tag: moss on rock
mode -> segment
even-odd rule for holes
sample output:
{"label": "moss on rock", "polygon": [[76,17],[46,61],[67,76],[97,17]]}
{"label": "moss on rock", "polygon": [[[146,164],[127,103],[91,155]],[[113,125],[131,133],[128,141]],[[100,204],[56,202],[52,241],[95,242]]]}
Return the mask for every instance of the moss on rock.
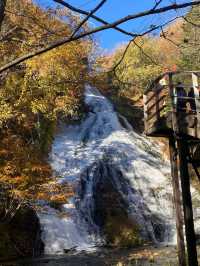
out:
{"label": "moss on rock", "polygon": [[138,225],[129,219],[123,212],[120,212],[116,214],[117,215],[107,217],[106,223],[104,227],[104,231],[106,236],[107,243],[113,246],[117,246],[129,248],[130,247],[134,247],[142,244],[142,241],[139,235]]}
{"label": "moss on rock", "polygon": [[[99,163],[95,170],[94,175],[97,178],[94,189],[94,222],[101,228],[106,240],[107,244],[111,246],[122,247],[133,247],[137,246],[142,243],[140,236],[140,229],[136,222],[129,218],[127,211],[128,208],[127,203],[122,196],[115,182],[115,177],[121,185],[121,189],[124,190],[124,193],[127,193],[126,188],[126,184],[127,180],[123,176],[120,170],[116,168],[116,170],[112,164],[112,167],[105,161]],[[82,191],[84,191],[85,184],[82,184]]]}

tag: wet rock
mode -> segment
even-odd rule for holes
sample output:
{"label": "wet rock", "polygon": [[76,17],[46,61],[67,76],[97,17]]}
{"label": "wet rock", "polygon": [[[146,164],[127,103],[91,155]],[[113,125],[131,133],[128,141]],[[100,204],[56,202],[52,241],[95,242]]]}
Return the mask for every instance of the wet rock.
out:
{"label": "wet rock", "polygon": [[[141,204],[138,212],[136,207],[139,199],[138,195],[141,196],[141,190],[137,190],[129,184],[129,180],[125,177],[120,169],[107,158],[96,162],[85,170],[80,179],[78,191],[78,196],[77,207],[80,211],[81,215],[92,228],[94,225],[99,228],[101,233],[106,237],[106,244],[113,246],[124,246],[128,247],[133,246],[137,246],[145,242],[163,242],[169,238],[168,233],[170,230],[169,225],[167,225],[163,218],[156,213],[152,213],[149,209],[146,203],[141,201]],[[130,217],[130,192],[134,197],[131,206],[132,215]],[[156,200],[158,196],[153,193],[152,197]],[[148,190],[152,193],[152,189]],[[147,233],[144,235],[145,229]],[[140,223],[141,220],[144,224]]]}
{"label": "wet rock", "polygon": [[[127,203],[122,196],[122,194],[126,195],[128,194],[127,187],[128,184],[120,170],[111,165],[107,161],[103,160],[97,163],[96,163],[82,175],[79,185],[79,196],[82,204],[85,200],[85,203],[89,202],[87,198],[88,186],[92,174],[93,178],[92,187],[92,194],[91,192],[92,198],[90,202],[92,205],[88,206],[87,211],[85,208],[83,215],[87,221],[96,225],[100,230],[106,239],[106,245],[111,247],[116,246],[126,246],[126,247],[138,245],[140,242],[140,238],[138,232],[138,227],[137,223],[130,219],[127,212],[128,208],[128,204]],[[120,190],[116,181],[120,184]],[[77,206],[81,209],[81,206]]]}
{"label": "wet rock", "polygon": [[63,250],[65,254],[71,253],[72,251],[72,253],[75,252],[77,247],[75,245],[74,247],[67,249],[65,249]]}
{"label": "wet rock", "polygon": [[[21,257],[36,257],[42,254],[44,249],[44,245],[41,239],[41,232],[39,220],[37,215],[35,211],[30,206],[23,204],[17,211],[15,215],[12,219],[5,220],[1,219],[0,226],[0,259],[1,261],[5,260],[14,259]],[[1,211],[0,213],[3,214],[3,203],[0,206]],[[0,218],[3,218],[2,215]]]}

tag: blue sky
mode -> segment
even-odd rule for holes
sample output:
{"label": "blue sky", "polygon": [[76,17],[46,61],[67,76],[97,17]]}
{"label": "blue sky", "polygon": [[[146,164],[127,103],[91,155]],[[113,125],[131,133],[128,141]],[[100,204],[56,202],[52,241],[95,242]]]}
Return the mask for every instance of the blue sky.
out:
{"label": "blue sky", "polygon": [[[95,14],[110,22],[111,22],[124,16],[142,11],[152,7],[155,3],[155,0],[107,0],[106,4]],[[128,22],[121,27],[129,31],[140,33],[149,27],[149,25],[156,25],[166,21],[176,16],[178,14],[174,11],[147,17]],[[111,50],[121,43],[129,40],[129,37],[126,36],[113,30],[108,30],[96,34],[96,38],[100,43],[103,48],[107,50]],[[65,0],[70,4],[88,11],[95,7],[101,0]],[[35,2],[44,7],[50,7],[54,0],[35,0]],[[174,0],[162,0],[162,6],[167,5],[174,2]],[[99,26],[99,24],[92,19],[90,22],[92,26]],[[186,2],[186,0],[177,0],[176,3],[181,3]],[[177,11],[179,15],[186,11],[184,10],[180,11]]]}

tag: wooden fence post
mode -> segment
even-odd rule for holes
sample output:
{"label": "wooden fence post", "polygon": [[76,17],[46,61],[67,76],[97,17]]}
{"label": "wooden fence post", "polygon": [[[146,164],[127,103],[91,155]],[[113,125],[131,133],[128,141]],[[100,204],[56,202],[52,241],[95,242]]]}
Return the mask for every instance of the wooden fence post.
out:
{"label": "wooden fence post", "polygon": [[200,128],[200,101],[199,97],[198,82],[198,77],[196,73],[192,73],[192,79],[193,87],[195,98],[196,109],[197,121],[197,130],[199,130]]}
{"label": "wooden fence post", "polygon": [[182,210],[181,197],[179,181],[178,170],[177,159],[177,155],[176,142],[174,136],[170,136],[169,139],[169,149],[170,153],[171,169],[172,180],[173,194],[174,203],[176,214],[176,220],[177,238],[178,258],[179,262],[179,266],[186,266],[185,246],[184,242],[183,225],[183,219]]}
{"label": "wooden fence post", "polygon": [[183,208],[184,214],[185,228],[185,232],[187,245],[188,261],[188,265],[191,266],[198,266],[197,254],[196,245],[196,239],[194,227],[193,215],[192,202],[190,188],[190,183],[188,167],[188,162],[187,158],[188,154],[188,150],[187,141],[183,139],[178,139],[177,141],[178,145],[179,159],[180,163],[179,163],[182,192]]}
{"label": "wooden fence post", "polygon": [[146,132],[148,128],[147,121],[148,123],[147,118],[147,103],[146,105],[147,101],[147,95],[144,94],[143,96],[143,100],[144,112],[144,120],[145,132]]}

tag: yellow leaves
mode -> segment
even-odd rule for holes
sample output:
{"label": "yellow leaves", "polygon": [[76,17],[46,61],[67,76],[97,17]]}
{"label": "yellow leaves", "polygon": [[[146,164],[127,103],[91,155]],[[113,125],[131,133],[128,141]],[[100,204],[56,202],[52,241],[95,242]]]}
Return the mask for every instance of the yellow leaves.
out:
{"label": "yellow leaves", "polygon": [[5,185],[10,188],[10,192],[14,193],[18,197],[23,199],[38,200],[43,200],[48,201],[55,205],[66,203],[69,198],[73,196],[74,193],[72,187],[67,184],[62,185],[57,183],[56,177],[52,176],[52,170],[49,164],[45,161],[43,156],[39,152],[38,147],[26,143],[23,139],[18,136],[13,134],[11,130],[8,130],[5,136],[1,135],[0,150],[0,183]]}
{"label": "yellow leaves", "polygon": [[0,101],[0,127],[2,126],[4,122],[5,122],[12,117],[13,113],[12,107],[8,104],[2,101]]}
{"label": "yellow leaves", "polygon": [[54,195],[50,197],[50,201],[55,202],[61,204],[65,204],[67,201],[67,195],[66,195],[60,194],[62,195]]}
{"label": "yellow leaves", "polygon": [[37,113],[41,112],[42,113],[48,113],[49,111],[49,103],[47,99],[41,100],[35,99],[37,100],[33,100],[31,103],[31,108],[32,112],[36,114]]}
{"label": "yellow leaves", "polygon": [[[44,158],[42,151],[46,152],[51,143],[55,124],[58,117],[67,118],[78,118],[80,113],[84,86],[88,79],[88,61],[93,44],[90,40],[81,40],[63,46],[48,52],[29,60],[8,72],[6,78],[0,83],[0,133],[4,132],[1,137],[0,148],[0,181],[10,184],[22,196],[47,199],[56,202],[66,202],[67,198],[71,196],[73,192],[69,189],[63,190],[54,184],[50,183],[52,179],[52,171],[48,164],[43,160]],[[1,63],[3,64],[27,52],[47,45],[69,34],[80,19],[65,10],[55,10],[55,13],[51,10],[44,11],[30,1],[28,4],[26,0],[19,1],[17,0],[8,0],[7,8],[12,12],[7,13],[3,31],[7,32],[14,27],[17,29],[9,36],[10,40],[0,43],[0,52],[3,58]],[[15,16],[16,11],[24,15],[22,16]],[[4,124],[12,129],[9,130],[3,126]],[[46,182],[47,186],[43,186]]]}
{"label": "yellow leaves", "polygon": [[70,186],[66,183],[61,185],[57,183],[56,183],[55,179],[53,180],[48,182],[42,185],[37,188],[35,197],[40,200],[43,200],[48,201],[52,204],[56,204],[55,205],[59,204],[63,204],[67,202],[69,198],[73,196],[74,194],[74,193],[71,186]]}
{"label": "yellow leaves", "polygon": [[[70,43],[57,48],[43,54],[27,61],[16,71],[9,73],[1,87],[0,94],[0,100],[9,97],[9,104],[1,105],[4,111],[0,117],[0,125],[14,114],[11,111],[13,110],[21,124],[30,119],[30,115],[42,115],[51,120],[57,120],[57,114],[62,114],[72,118],[80,106],[84,87],[88,77],[87,72],[88,59],[92,50],[93,42],[85,39]],[[15,0],[14,1],[8,0],[8,9],[12,12],[7,14],[7,19],[5,24],[6,30],[16,26],[17,30],[12,33],[12,38],[21,38],[21,42],[14,43],[11,45],[7,42],[0,44],[3,55],[5,51],[5,56],[11,56],[15,57],[29,51],[46,45],[70,33],[79,19],[65,10],[42,10],[31,2],[27,4],[26,0],[19,1]],[[25,16],[17,16],[13,14],[17,10]],[[72,98],[68,102],[66,98]]]}
{"label": "yellow leaves", "polygon": [[68,44],[48,52],[28,61],[27,64],[29,71],[35,72],[34,71],[38,73],[40,77],[48,77],[49,75],[53,76],[55,80],[54,82],[61,77],[70,77],[71,73],[74,71],[78,72],[81,67],[81,58],[87,55],[86,50],[87,50],[86,46],[84,50],[82,49],[82,45],[80,45],[76,43],[71,43],[69,44]]}

